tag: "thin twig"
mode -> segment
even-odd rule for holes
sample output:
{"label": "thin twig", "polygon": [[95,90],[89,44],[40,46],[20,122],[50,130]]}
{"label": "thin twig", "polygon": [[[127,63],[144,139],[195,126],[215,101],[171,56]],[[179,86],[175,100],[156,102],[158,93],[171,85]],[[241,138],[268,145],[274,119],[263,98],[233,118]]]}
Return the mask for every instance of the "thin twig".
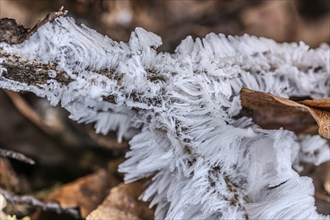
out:
{"label": "thin twig", "polygon": [[6,200],[13,204],[24,204],[42,208],[45,211],[51,211],[55,212],[59,214],[63,213],[75,217],[73,218],[81,219],[79,208],[62,208],[58,203],[54,202],[43,202],[37,199],[32,196],[21,196],[13,195],[0,187],[0,193],[4,196]]}
{"label": "thin twig", "polygon": [[28,157],[21,153],[16,152],[11,150],[1,149],[0,147],[0,157],[10,158],[13,159],[29,164],[34,165],[35,163],[36,162],[32,159]]}

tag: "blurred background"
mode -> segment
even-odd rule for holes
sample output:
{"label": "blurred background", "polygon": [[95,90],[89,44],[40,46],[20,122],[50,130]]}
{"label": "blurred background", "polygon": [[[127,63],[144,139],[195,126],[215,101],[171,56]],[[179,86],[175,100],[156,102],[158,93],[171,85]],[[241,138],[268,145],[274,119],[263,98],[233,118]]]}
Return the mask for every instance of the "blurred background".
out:
{"label": "blurred background", "polygon": [[[211,32],[235,35],[248,34],[271,38],[280,42],[292,42],[303,41],[312,47],[316,47],[323,43],[330,43],[330,0],[324,0],[207,0],[0,0],[0,18],[14,18],[20,24],[30,28],[39,20],[44,18],[49,12],[56,11],[62,6],[69,11],[68,15],[74,17],[77,23],[82,23],[115,40],[127,42],[132,31],[137,27],[142,27],[161,36],[164,43],[159,50],[173,52],[178,44],[188,35],[195,37],[202,37]],[[51,107],[48,102],[31,94],[18,94],[0,90],[0,148],[18,151],[35,160],[37,165],[31,165],[15,160],[0,157],[0,188],[18,195],[30,195],[42,200],[56,200],[64,207],[79,207],[83,218],[101,202],[108,194],[108,190],[122,182],[122,176],[115,170],[128,148],[128,142],[117,143],[115,133],[104,136],[95,134],[92,125],[83,125],[70,121],[66,111],[57,107]],[[316,196],[319,212],[330,215],[330,192],[324,189],[324,184],[330,184],[329,163],[316,167],[307,164],[302,174],[312,176],[316,187]],[[59,219],[59,215],[53,212],[43,211],[30,204],[14,205],[9,204],[6,211],[19,217],[29,216],[33,219]],[[90,179],[101,183],[97,189],[91,189]],[[74,219],[70,215],[62,214],[60,219]],[[79,192],[73,190],[69,187],[77,187]],[[152,218],[152,214],[141,219]],[[82,187],[88,188],[89,195]],[[88,199],[87,204],[80,202]],[[91,202],[91,195],[96,198]],[[144,205],[139,203],[140,210]],[[75,201],[70,199],[76,197]]]}
{"label": "blurred background", "polygon": [[75,17],[77,22],[86,24],[100,32],[107,35],[116,40],[127,41],[132,30],[136,27],[142,27],[159,35],[163,38],[164,42],[163,50],[173,50],[182,39],[189,35],[202,37],[211,32],[238,35],[246,33],[254,35],[272,38],[281,42],[303,41],[312,46],[317,46],[322,42],[329,42],[329,29],[330,23],[329,19],[330,1],[326,0],[251,0],[247,1],[241,0],[1,0],[0,8],[1,17],[13,17],[20,23],[30,27],[34,25],[37,20],[42,18],[50,11],[58,10],[62,5],[69,11],[69,15]]}

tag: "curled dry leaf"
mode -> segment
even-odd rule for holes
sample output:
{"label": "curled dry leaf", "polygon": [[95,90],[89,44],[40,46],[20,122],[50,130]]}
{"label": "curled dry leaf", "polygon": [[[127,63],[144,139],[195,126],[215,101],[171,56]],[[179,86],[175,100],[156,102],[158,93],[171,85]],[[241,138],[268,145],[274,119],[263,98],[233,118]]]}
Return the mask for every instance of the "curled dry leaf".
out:
{"label": "curled dry leaf", "polygon": [[328,98],[317,100],[306,100],[299,102],[297,102],[267,93],[252,90],[247,88],[243,88],[240,93],[241,102],[243,107],[242,115],[252,117],[257,124],[266,129],[275,129],[281,127],[299,133],[314,133],[317,122],[318,128],[318,133],[325,138],[330,139],[330,98]]}
{"label": "curled dry leaf", "polygon": [[319,127],[318,132],[321,136],[325,138],[330,139],[330,98],[323,99],[317,100],[305,100],[298,103],[290,100],[279,97],[274,96],[274,99],[286,105],[303,109],[307,110],[315,120],[317,123]]}
{"label": "curled dry leaf", "polygon": [[152,210],[148,208],[148,204],[138,200],[138,198],[143,191],[144,187],[144,183],[142,181],[126,184],[123,183],[111,189],[110,193],[100,206],[96,209],[88,216],[87,215],[87,220],[100,220],[105,219],[128,220],[126,219],[135,220],[144,220],[153,219],[154,214]]}

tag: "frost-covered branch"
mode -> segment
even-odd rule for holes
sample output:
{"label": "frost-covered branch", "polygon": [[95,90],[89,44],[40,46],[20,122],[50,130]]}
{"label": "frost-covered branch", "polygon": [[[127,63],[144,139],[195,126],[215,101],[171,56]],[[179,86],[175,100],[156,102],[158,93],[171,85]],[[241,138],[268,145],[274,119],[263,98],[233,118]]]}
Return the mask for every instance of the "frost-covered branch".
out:
{"label": "frost-covered branch", "polygon": [[96,131],[104,134],[112,130],[117,130],[119,141],[123,138],[130,139],[131,151],[126,154],[127,159],[118,169],[125,174],[126,183],[148,176],[153,176],[153,181],[142,196],[142,200],[151,200],[152,205],[157,205],[156,218],[177,219],[307,219],[328,218],[317,213],[314,203],[314,188],[310,178],[300,176],[292,167],[299,169],[299,164],[305,157],[300,154],[311,154],[315,157],[308,157],[309,162],[318,163],[329,160],[329,144],[319,136],[302,136],[298,138],[294,133],[284,130],[263,130],[247,118],[235,118],[241,108],[239,92],[244,87],[284,97],[297,96],[309,96],[313,98],[325,98],[330,96],[329,45],[323,45],[315,50],[302,43],[279,44],[271,40],[246,35],[238,37],[210,34],[203,39],[185,38],[177,48],[174,54],[156,52],[156,48],[161,45],[161,38],[138,27],[132,34],[128,43],[116,42],[84,26],[77,26],[71,17],[55,17],[41,26],[23,42],[19,44],[0,43],[0,88],[18,91],[29,91],[46,98],[54,105],[59,104],[70,112],[70,118],[79,122],[95,123]]}

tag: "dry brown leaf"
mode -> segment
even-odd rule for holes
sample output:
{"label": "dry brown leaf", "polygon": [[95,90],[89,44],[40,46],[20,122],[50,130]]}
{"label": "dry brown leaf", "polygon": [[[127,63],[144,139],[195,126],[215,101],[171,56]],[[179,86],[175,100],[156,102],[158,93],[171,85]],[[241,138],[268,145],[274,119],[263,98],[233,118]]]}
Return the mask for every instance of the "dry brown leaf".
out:
{"label": "dry brown leaf", "polygon": [[116,184],[118,184],[118,180],[113,180],[107,171],[103,169],[101,169],[90,175],[80,178],[70,183],[66,184],[48,196],[47,200],[52,201],[57,201],[62,208],[66,208],[79,207],[81,212],[82,217],[86,218],[85,217],[100,204],[105,197],[109,189]]}
{"label": "dry brown leaf", "polygon": [[317,100],[306,100],[299,103],[286,99],[274,96],[273,96],[275,100],[280,102],[286,105],[303,109],[307,110],[315,120],[317,123],[319,127],[318,133],[323,137],[329,139],[330,139],[330,98]]}
{"label": "dry brown leaf", "polygon": [[148,204],[138,200],[138,198],[142,192],[144,188],[144,182],[139,181],[134,183],[126,184],[122,183],[116,187],[112,188],[109,194],[102,204],[89,215],[87,216],[86,220],[108,220],[112,219],[121,220],[144,220],[153,219],[154,214],[152,210],[148,208]]}
{"label": "dry brown leaf", "polygon": [[330,98],[324,98],[326,99],[312,100],[305,100],[301,102],[300,103],[307,106],[315,108],[322,109],[329,111],[330,109]]}
{"label": "dry brown leaf", "polygon": [[245,111],[243,110],[241,115],[249,116],[253,118],[255,122],[262,127],[268,129],[273,129],[281,127],[299,133],[312,133],[315,129],[315,120],[319,126],[318,130],[319,134],[325,138],[330,139],[330,98],[315,100],[306,100],[301,102],[297,102],[267,93],[255,91],[247,88],[243,88],[240,93],[242,106],[244,107]]}

